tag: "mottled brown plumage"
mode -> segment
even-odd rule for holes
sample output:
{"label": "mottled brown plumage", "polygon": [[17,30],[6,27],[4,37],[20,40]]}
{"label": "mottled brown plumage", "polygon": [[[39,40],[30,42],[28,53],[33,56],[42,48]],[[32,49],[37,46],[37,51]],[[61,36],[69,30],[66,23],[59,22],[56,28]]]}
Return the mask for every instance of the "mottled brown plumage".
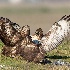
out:
{"label": "mottled brown plumage", "polygon": [[[31,37],[30,32],[30,27],[27,25],[22,27],[22,28],[17,24],[12,22],[8,19],[6,19],[2,17],[0,19],[0,38],[5,45],[2,50],[2,54],[3,54],[10,57],[17,57],[15,56],[19,55],[25,59],[26,60],[30,62],[30,61],[39,62],[43,60],[47,51],[53,50],[54,48],[58,47],[58,44],[59,46],[66,37],[67,39],[67,37],[70,33],[70,14],[69,16],[65,16],[60,19],[59,21],[54,24],[53,25],[49,31],[48,30],[47,34],[43,35],[43,32],[41,28],[37,29],[33,37],[32,35]],[[34,42],[34,40],[39,41],[41,42],[39,44]]]}

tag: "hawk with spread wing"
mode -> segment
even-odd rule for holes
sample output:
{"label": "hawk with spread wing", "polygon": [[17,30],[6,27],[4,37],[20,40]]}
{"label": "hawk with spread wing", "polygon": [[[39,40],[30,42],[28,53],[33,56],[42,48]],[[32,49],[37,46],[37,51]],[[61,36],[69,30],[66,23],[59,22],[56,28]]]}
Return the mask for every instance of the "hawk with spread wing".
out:
{"label": "hawk with spread wing", "polygon": [[18,55],[19,55],[25,59],[26,60],[30,61],[39,62],[43,60],[45,56],[46,52],[50,51],[59,46],[65,38],[67,38],[68,35],[70,35],[70,15],[68,16],[66,16],[66,15],[62,17],[59,21],[54,23],[48,32],[44,35],[43,36],[43,32],[41,28],[37,29],[34,35],[30,35],[30,27],[27,25],[22,27],[22,28],[17,24],[10,21],[9,19],[1,17],[0,20],[0,38],[4,44],[5,45],[2,50],[2,54],[7,55],[5,56],[16,57]]}

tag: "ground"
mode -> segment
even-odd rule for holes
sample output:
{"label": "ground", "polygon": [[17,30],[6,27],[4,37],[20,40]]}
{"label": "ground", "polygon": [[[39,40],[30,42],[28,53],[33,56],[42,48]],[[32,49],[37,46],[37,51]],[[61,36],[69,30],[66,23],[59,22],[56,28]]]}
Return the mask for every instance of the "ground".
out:
{"label": "ground", "polygon": [[[15,58],[6,57],[2,55],[1,57],[0,55],[0,61],[1,59],[0,64],[0,69],[3,70],[9,70],[7,69],[12,70],[70,70],[70,66],[69,68],[67,65],[53,65],[50,63],[45,64],[45,65],[40,63],[36,63],[36,64],[32,62],[28,62],[23,59],[20,57],[19,56]],[[52,51],[47,53],[46,55],[48,60],[50,60],[52,62],[58,60],[63,60],[65,62],[70,62],[70,42],[64,41],[60,46]],[[3,44],[4,43],[0,42],[0,53],[3,45]],[[0,54],[1,56],[1,52]]]}

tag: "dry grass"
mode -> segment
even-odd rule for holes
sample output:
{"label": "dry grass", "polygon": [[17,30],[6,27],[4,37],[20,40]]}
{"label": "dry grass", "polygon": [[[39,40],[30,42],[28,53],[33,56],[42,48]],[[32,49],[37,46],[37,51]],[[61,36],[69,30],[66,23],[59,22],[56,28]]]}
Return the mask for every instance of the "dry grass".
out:
{"label": "dry grass", "polygon": [[[70,67],[66,66],[68,65],[53,65],[48,63],[44,65],[39,63],[38,64],[32,63],[34,62],[29,62],[29,63],[21,58],[22,57],[16,58],[14,58],[6,57],[2,55],[0,58],[1,62],[0,60],[0,69],[3,70],[9,70],[7,69],[12,70],[70,70]],[[70,42],[66,43],[68,42],[63,42],[60,46],[52,51],[47,53],[46,56],[47,54],[47,59],[51,61],[52,62],[56,61],[57,60],[62,60],[66,62],[70,62]],[[2,45],[4,44],[0,43],[0,49],[2,49]],[[0,50],[0,52],[1,52],[1,51]],[[2,66],[1,67],[1,65],[2,65]]]}

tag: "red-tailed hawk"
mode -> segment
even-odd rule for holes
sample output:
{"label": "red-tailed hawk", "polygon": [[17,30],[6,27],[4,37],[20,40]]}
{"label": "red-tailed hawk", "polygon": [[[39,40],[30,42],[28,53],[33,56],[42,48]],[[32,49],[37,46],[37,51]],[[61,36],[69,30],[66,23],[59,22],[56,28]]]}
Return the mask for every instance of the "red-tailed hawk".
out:
{"label": "red-tailed hawk", "polygon": [[[43,32],[41,28],[40,28],[36,30],[36,34],[34,36],[30,35],[30,27],[28,25],[21,28],[21,30],[17,29],[16,29],[14,24],[7,23],[3,21],[0,19],[1,20],[0,27],[1,25],[0,30],[1,37],[0,37],[4,44],[6,45],[3,49],[3,54],[7,56],[8,55],[9,57],[11,53],[11,55],[13,55],[10,57],[14,56],[15,58],[15,54],[18,55],[18,54],[24,58],[26,60],[30,61],[39,62],[43,60],[45,56],[46,52],[50,51],[59,46],[65,38],[67,38],[68,35],[70,35],[70,15],[68,16],[66,16],[66,15],[62,17],[59,21],[54,23],[48,32],[44,35],[43,36]],[[11,43],[12,41],[14,45],[11,47],[13,48],[7,48],[9,47],[13,44],[9,44]],[[37,43],[37,41],[40,41],[40,43]],[[12,31],[12,34],[9,34],[11,33],[10,31]],[[8,27],[8,28],[6,27],[7,25]],[[11,37],[12,35],[12,38],[10,38]],[[11,50],[11,52],[10,51],[8,50]],[[10,39],[9,41],[9,37]],[[8,40],[8,44],[7,42]],[[10,53],[9,55],[9,51]],[[9,29],[9,32],[8,31]]]}

